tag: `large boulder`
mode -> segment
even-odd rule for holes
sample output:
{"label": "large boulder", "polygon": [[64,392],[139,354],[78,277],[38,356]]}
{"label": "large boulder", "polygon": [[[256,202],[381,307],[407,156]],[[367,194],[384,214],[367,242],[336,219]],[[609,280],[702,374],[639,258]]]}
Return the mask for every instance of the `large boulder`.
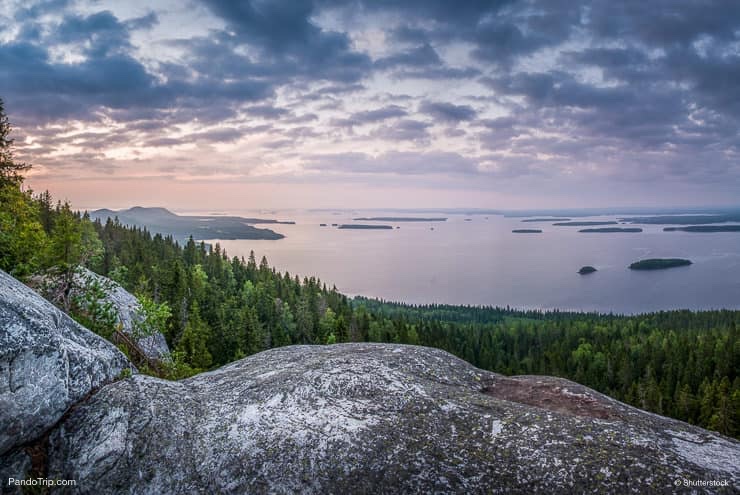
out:
{"label": "large boulder", "polygon": [[141,305],[137,298],[115,281],[93,272],[86,268],[81,267],[76,275],[79,286],[85,287],[91,282],[97,282],[107,293],[104,302],[110,302],[118,317],[122,332],[135,338],[137,344],[147,357],[154,359],[162,359],[169,355],[170,351],[163,335],[159,332],[146,336],[137,336],[136,324],[141,318]]}
{"label": "large boulder", "polygon": [[127,359],[115,346],[81,326],[29,288],[0,270],[0,456],[16,445],[33,440],[57,423],[68,408],[97,388],[112,381],[131,365]]}
{"label": "large boulder", "polygon": [[420,347],[376,344],[346,344],[329,346],[294,346],[267,351],[184,381],[171,382],[140,375],[109,385],[71,412],[49,438],[48,477],[76,480],[86,493],[452,493],[670,493],[685,489],[684,481],[715,481],[721,486],[693,487],[696,492],[736,493],[740,486],[740,442],[687,424],[640,411],[567,380],[544,377],[506,377],[477,369],[443,351]]}

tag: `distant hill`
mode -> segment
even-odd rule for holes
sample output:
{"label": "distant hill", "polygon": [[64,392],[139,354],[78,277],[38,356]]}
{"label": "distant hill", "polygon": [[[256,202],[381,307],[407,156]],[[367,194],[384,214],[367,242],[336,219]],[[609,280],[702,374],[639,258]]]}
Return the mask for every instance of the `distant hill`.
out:
{"label": "distant hill", "polygon": [[116,211],[108,209],[101,209],[90,212],[90,216],[93,220],[97,219],[104,223],[109,219],[118,218],[121,224],[147,228],[150,232],[171,235],[179,240],[185,240],[191,237],[200,240],[225,239],[229,240],[242,239],[254,239],[275,240],[283,238],[282,234],[266,229],[257,228],[249,224],[282,224],[295,222],[281,222],[269,219],[248,218],[233,216],[182,216],[160,207],[142,207],[138,206],[129,209]]}

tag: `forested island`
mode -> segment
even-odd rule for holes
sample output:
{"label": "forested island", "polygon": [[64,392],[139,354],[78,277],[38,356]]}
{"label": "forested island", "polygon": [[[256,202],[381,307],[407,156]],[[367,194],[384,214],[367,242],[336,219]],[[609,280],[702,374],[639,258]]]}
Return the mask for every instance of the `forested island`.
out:
{"label": "forested island", "polygon": [[447,217],[362,217],[358,218],[354,218],[353,221],[375,221],[398,222],[443,222],[447,221]]}
{"label": "forested island", "polygon": [[342,224],[338,226],[338,229],[350,229],[373,230],[382,230],[393,229],[393,226],[387,225],[380,225],[358,224]]}
{"label": "forested island", "polygon": [[535,233],[542,233],[542,230],[538,229],[516,229],[512,230],[512,233],[526,234]]}
{"label": "forested island", "polygon": [[740,222],[740,210],[735,209],[720,213],[708,214],[697,214],[687,215],[683,214],[671,215],[663,215],[619,218],[620,220],[628,223],[649,224],[680,224],[684,225],[695,224],[710,224],[730,222]]}
{"label": "forested island", "polygon": [[164,208],[152,207],[134,207],[129,209],[116,211],[105,209],[96,210],[89,213],[91,219],[105,222],[109,219],[116,219],[124,225],[146,228],[148,231],[165,235],[171,235],[182,242],[186,241],[190,236],[202,240],[221,239],[225,240],[246,239],[275,240],[284,238],[284,236],[269,229],[256,228],[248,224],[295,224],[291,221],[287,222],[268,219],[248,218],[221,215],[215,216],[188,216],[178,215]]}
{"label": "forested island", "polygon": [[615,221],[573,221],[571,222],[560,222],[551,224],[554,226],[590,226],[611,225],[616,225],[619,223]]}
{"label": "forested island", "polygon": [[582,229],[577,232],[584,233],[638,233],[644,230],[640,228],[627,228],[611,227],[606,228],[594,228]]}
{"label": "forested island", "polygon": [[699,233],[733,232],[740,232],[740,225],[693,225],[695,226],[677,227],[665,227],[663,230],[667,232],[674,231],[679,231]]}
{"label": "forested island", "polygon": [[638,261],[631,264],[629,268],[633,270],[650,270],[665,269],[674,267],[687,266],[692,264],[691,260],[675,258],[667,258],[665,259],[647,259]]}
{"label": "forested island", "polygon": [[593,273],[597,271],[593,266],[584,266],[579,269],[578,273],[582,275]]}

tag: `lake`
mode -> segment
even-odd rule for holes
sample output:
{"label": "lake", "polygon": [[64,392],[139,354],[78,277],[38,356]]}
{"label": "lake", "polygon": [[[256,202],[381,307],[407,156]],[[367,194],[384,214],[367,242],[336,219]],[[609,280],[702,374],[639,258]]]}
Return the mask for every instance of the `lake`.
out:
{"label": "lake", "polygon": [[[528,223],[498,215],[414,214],[385,211],[308,212],[300,211],[230,211],[229,214],[297,221],[295,225],[274,225],[272,229],[285,235],[285,239],[275,241],[229,240],[218,241],[231,255],[247,256],[254,249],[258,260],[264,255],[279,270],[302,276],[317,276],[329,286],[334,285],[343,293],[411,303],[443,303],[627,313],[634,313],[682,308],[695,309],[740,308],[740,233],[706,233],[662,232],[663,225],[638,225],[643,233],[578,233],[579,227],[557,227],[548,222]],[[330,224],[352,223],[352,218],[362,216],[448,216],[447,222],[375,222],[401,227],[393,230],[340,230]],[[626,267],[636,260],[658,257],[687,258],[694,262],[691,266],[652,271],[632,271]],[[542,234],[515,234],[510,230],[524,228],[543,229]],[[593,265],[599,271],[588,275],[576,274],[582,265]],[[612,217],[573,218],[578,221],[616,220]]]}

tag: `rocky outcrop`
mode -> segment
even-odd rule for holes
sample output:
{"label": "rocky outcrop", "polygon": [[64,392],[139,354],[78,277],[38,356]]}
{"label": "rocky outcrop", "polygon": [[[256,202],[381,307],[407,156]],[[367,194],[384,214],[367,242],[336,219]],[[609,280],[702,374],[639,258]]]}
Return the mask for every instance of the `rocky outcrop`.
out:
{"label": "rocky outcrop", "polygon": [[[178,383],[140,375],[114,381],[131,364],[112,344],[84,329],[24,285],[0,271],[0,472],[4,491],[16,489],[4,485],[7,478],[37,477],[77,480],[73,492],[92,493],[539,493],[737,493],[740,488],[740,442],[689,425],[635,409],[565,379],[532,376],[506,377],[477,369],[443,351],[428,348],[386,344],[345,344],[329,346],[292,346],[264,352]],[[716,485],[691,485],[699,480]]]}
{"label": "rocky outcrop", "polygon": [[82,327],[32,290],[0,270],[0,456],[16,445],[35,439],[57,422],[71,405],[79,401],[94,389],[113,380],[131,365],[124,355],[112,344]]}
{"label": "rocky outcrop", "polygon": [[344,344],[329,346],[295,346],[267,351],[187,380],[172,382],[139,375],[111,384],[74,409],[49,436],[48,476],[75,480],[85,493],[534,493],[671,493],[684,489],[683,480],[714,480],[727,486],[695,487],[696,492],[736,493],[740,486],[740,442],[676,421],[634,409],[567,380],[544,377],[506,377],[482,371],[442,351],[420,347],[374,344]]}
{"label": "rocky outcrop", "polygon": [[163,335],[158,332],[148,336],[137,336],[136,324],[141,318],[141,305],[136,297],[114,281],[84,268],[80,268],[78,277],[79,285],[84,286],[90,281],[95,281],[103,287],[107,293],[105,302],[110,302],[117,313],[122,332],[136,338],[136,342],[147,357],[154,359],[161,359],[169,355],[170,351]]}

